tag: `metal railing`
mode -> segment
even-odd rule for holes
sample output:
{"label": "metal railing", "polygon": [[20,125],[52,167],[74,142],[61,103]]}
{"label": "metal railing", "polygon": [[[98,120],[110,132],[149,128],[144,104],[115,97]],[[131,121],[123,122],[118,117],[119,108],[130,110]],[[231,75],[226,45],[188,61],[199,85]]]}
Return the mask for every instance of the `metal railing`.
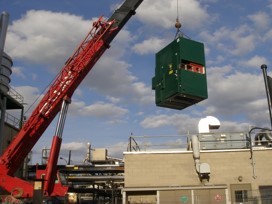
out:
{"label": "metal railing", "polygon": [[10,87],[8,92],[6,93],[20,103],[23,104],[24,98],[23,96],[19,94],[16,90],[11,87]]}
{"label": "metal railing", "polygon": [[198,135],[200,148],[202,150],[237,149],[250,149],[251,145],[250,146],[251,141],[247,133],[241,132],[242,133],[237,133],[219,133],[213,134],[215,133],[203,134],[194,134],[172,135],[146,136],[130,136],[127,147],[128,152],[146,151],[179,150],[191,150],[191,139],[192,135]]}
{"label": "metal railing", "polygon": [[127,151],[131,152],[136,151],[141,151],[168,150],[172,150],[176,149],[181,150],[187,149],[187,145],[188,137],[190,135],[160,135],[158,136],[130,136],[127,148]]}
{"label": "metal railing", "polygon": [[5,122],[19,129],[20,129],[21,125],[21,120],[14,116],[6,112],[5,117]]}

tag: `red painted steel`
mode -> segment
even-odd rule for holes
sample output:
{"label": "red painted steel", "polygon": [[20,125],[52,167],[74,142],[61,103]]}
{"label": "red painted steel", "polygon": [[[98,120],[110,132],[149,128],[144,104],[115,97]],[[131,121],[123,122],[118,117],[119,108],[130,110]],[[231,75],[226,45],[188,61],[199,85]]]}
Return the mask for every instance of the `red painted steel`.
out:
{"label": "red painted steel", "polygon": [[[0,187],[9,192],[15,192],[14,197],[33,197],[33,184],[30,183],[18,178],[14,177],[15,173],[21,165],[23,161],[27,156],[61,108],[62,101],[66,98],[71,98],[75,90],[102,55],[109,46],[111,42],[134,13],[137,8],[142,2],[144,0],[126,0],[113,14],[106,22],[101,16],[94,24],[92,28],[85,38],[65,64],[38,105],[34,110],[28,120],[19,132],[0,158]],[[52,153],[52,157],[48,167],[45,171],[45,195],[56,196],[64,196],[68,188],[59,184],[52,184],[53,178],[48,176],[56,171],[55,166],[59,151],[61,140],[54,138],[51,149]],[[36,173],[40,175],[41,171]]]}
{"label": "red painted steel", "polygon": [[115,29],[110,29],[113,23],[114,22],[104,22],[101,16],[91,30],[72,56],[65,65],[52,84],[50,88],[31,115],[26,123],[0,158],[0,186],[9,192],[16,188],[20,188],[23,189],[23,197],[31,197],[32,193],[25,189],[31,189],[30,184],[24,181],[18,182],[19,178],[14,178],[17,182],[12,182],[14,174],[21,164],[24,159],[28,154],[60,110],[63,99],[67,96],[70,98],[75,90],[100,57],[109,46],[110,45],[105,44],[105,40]]}

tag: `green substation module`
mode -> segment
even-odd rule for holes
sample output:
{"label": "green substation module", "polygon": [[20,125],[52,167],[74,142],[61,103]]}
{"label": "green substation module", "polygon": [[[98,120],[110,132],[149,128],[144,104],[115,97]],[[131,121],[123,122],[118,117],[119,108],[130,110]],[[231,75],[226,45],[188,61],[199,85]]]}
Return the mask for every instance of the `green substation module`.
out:
{"label": "green substation module", "polygon": [[179,37],[173,41],[157,53],[156,54],[156,60],[155,75],[152,79],[152,89],[155,90],[155,101],[157,106],[181,110],[208,98],[207,84],[205,60],[204,44],[193,40],[182,37]]}

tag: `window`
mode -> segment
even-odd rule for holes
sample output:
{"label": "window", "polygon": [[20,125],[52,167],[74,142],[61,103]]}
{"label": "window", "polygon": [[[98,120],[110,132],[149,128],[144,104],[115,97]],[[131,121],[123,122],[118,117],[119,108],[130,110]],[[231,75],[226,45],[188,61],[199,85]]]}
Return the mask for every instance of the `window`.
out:
{"label": "window", "polygon": [[240,203],[244,202],[247,202],[248,200],[248,191],[246,190],[236,190],[235,193],[235,202],[239,202],[237,203],[242,202]]}
{"label": "window", "polygon": [[198,73],[202,74],[206,73],[205,72],[204,66],[199,64],[187,61],[182,61],[180,65],[179,66],[180,69],[183,69],[189,71]]}
{"label": "window", "polygon": [[242,184],[230,184],[231,200],[232,201],[231,203],[239,204],[252,203],[252,191],[251,184],[249,183],[246,183]]}
{"label": "window", "polygon": [[261,196],[261,203],[264,204],[272,204],[272,186],[259,186],[259,188]]}

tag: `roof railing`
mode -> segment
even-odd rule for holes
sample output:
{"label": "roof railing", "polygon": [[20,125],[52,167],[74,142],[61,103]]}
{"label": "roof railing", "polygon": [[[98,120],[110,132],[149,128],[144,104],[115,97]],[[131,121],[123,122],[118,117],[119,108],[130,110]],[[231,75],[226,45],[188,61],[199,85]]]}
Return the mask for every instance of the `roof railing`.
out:
{"label": "roof railing", "polygon": [[14,116],[6,112],[5,118],[5,122],[13,126],[14,127],[18,128],[19,130],[20,128],[21,120]]}
{"label": "roof railing", "polygon": [[23,96],[19,94],[16,90],[11,87],[10,87],[8,92],[6,93],[20,103],[23,104],[24,98]]}

